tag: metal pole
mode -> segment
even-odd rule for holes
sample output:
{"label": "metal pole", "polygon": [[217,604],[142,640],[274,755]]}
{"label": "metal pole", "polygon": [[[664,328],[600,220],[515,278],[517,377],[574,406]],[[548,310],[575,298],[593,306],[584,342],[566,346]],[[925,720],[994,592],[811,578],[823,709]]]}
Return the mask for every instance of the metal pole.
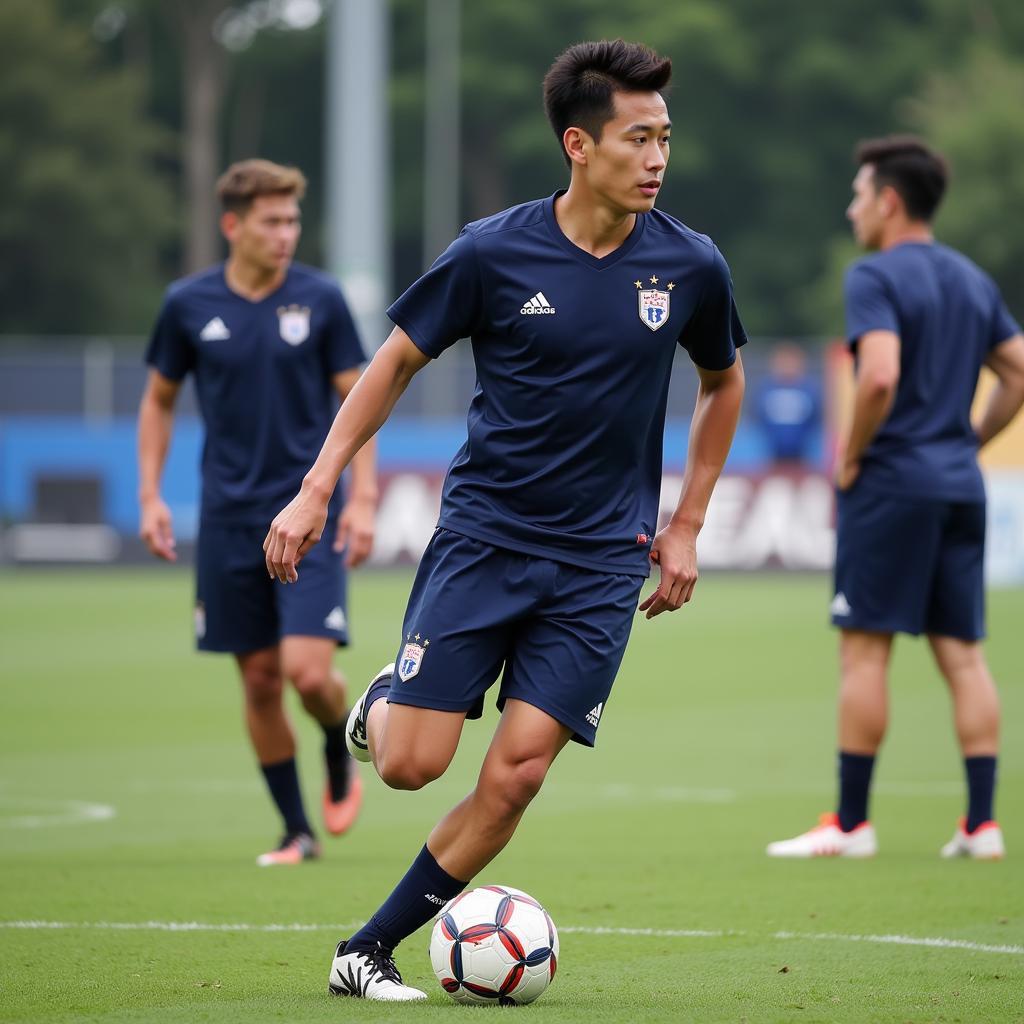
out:
{"label": "metal pole", "polygon": [[460,71],[460,0],[426,0],[425,119],[423,265],[425,270],[454,238],[459,228]]}
{"label": "metal pole", "polygon": [[383,0],[334,0],[329,15],[327,77],[327,254],[329,270],[338,276],[368,352],[372,353],[383,341],[388,330],[384,310],[391,297],[390,270],[390,195],[388,73],[388,27],[389,5]]}

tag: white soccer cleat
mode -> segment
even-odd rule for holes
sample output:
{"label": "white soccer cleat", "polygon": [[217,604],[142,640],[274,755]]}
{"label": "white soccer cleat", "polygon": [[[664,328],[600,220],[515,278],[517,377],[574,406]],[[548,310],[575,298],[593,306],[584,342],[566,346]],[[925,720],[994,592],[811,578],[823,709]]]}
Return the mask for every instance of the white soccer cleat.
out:
{"label": "white soccer cleat", "polygon": [[345,953],[346,939],[339,943],[332,963],[329,981],[329,994],[339,996],[347,996],[375,1001],[403,1002],[408,1001],[423,1001],[427,999],[427,993],[404,984],[391,955],[378,947],[377,951]]}
{"label": "white soccer cleat", "polygon": [[346,725],[346,745],[353,758],[361,762],[366,763],[372,761],[368,746],[364,705],[367,696],[374,687],[383,680],[390,679],[394,672],[395,664],[391,663],[381,669],[371,681],[367,688],[353,706],[349,714]]}
{"label": "white soccer cleat", "polygon": [[1005,858],[1005,846],[1001,830],[997,823],[991,820],[981,824],[971,833],[966,832],[966,819],[961,818],[953,838],[941,848],[940,855],[944,858],[968,857],[980,860],[999,860]]}
{"label": "white soccer cleat", "polygon": [[874,829],[870,822],[864,822],[849,832],[843,832],[839,825],[838,815],[834,813],[821,814],[818,826],[794,838],[769,843],[766,850],[768,856],[782,858],[843,857],[866,858],[874,856],[878,851],[878,843]]}

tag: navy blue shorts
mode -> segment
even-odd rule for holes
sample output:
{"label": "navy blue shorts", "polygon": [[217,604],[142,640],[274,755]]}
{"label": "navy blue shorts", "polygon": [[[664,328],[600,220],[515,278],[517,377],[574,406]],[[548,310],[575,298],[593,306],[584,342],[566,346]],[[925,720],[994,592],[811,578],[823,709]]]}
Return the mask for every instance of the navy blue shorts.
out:
{"label": "navy blue shorts", "polygon": [[952,502],[885,495],[856,485],[838,495],[837,548],[831,618],[833,624],[845,628],[888,633],[931,634],[973,641],[984,636],[984,588],[985,502]]}
{"label": "navy blue shorts", "polygon": [[628,640],[643,577],[599,572],[498,547],[443,529],[437,529],[423,556],[410,594],[389,702],[448,711],[466,711],[471,719],[481,715],[486,690],[502,675],[497,704],[500,710],[508,698],[521,700],[542,710],[573,731],[575,740],[591,747]]}
{"label": "navy blue shorts", "polygon": [[198,649],[208,651],[244,653],[277,645],[284,636],[311,636],[333,639],[340,645],[347,645],[346,574],[342,554],[333,552],[327,535],[301,560],[298,582],[284,586],[269,579],[262,549],[266,528],[201,523],[196,554],[197,563],[195,629]]}

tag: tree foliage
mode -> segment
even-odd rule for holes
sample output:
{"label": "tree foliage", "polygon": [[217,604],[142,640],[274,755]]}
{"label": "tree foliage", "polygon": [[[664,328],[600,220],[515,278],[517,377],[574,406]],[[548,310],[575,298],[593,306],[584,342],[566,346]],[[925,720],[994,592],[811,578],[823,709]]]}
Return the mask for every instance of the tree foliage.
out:
{"label": "tree foliage", "polygon": [[96,46],[85,30],[60,19],[51,0],[6,0],[0,7],[0,168],[6,199],[0,209],[0,330],[5,333],[119,331],[136,329],[145,311],[151,311],[156,300],[158,252],[169,229],[170,194],[157,165],[168,146],[168,134],[146,118],[141,108],[139,79],[128,71],[104,68]]}

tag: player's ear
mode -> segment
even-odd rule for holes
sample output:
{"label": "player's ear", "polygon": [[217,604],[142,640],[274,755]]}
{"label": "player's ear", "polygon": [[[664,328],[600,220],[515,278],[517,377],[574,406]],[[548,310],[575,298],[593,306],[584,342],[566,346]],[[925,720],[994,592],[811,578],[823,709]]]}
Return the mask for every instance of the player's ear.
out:
{"label": "player's ear", "polygon": [[575,163],[583,165],[587,163],[586,143],[590,141],[590,137],[583,129],[576,127],[568,127],[563,134],[563,145],[570,159]]}
{"label": "player's ear", "polygon": [[235,211],[226,211],[221,215],[220,222],[220,229],[223,236],[229,243],[234,241],[241,219]]}
{"label": "player's ear", "polygon": [[881,207],[882,211],[885,216],[892,216],[898,212],[902,204],[902,199],[896,189],[890,185],[884,185],[879,192],[879,197],[881,201]]}

